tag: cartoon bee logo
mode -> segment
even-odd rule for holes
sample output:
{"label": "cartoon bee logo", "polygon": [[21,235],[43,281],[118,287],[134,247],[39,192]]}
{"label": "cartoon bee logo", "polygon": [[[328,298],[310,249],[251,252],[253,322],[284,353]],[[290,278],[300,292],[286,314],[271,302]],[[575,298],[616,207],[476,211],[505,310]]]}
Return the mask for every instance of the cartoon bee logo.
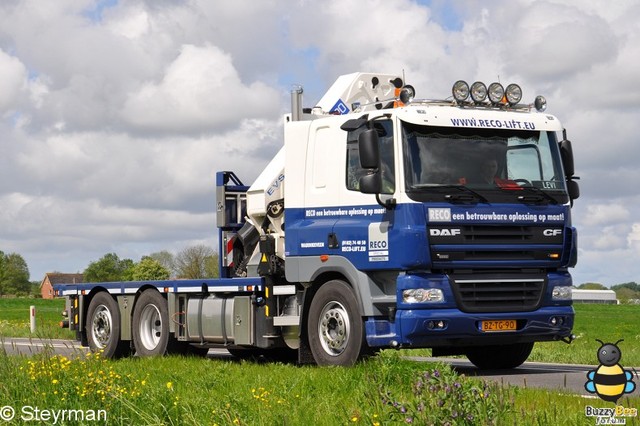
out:
{"label": "cartoon bee logo", "polygon": [[598,339],[595,340],[601,344],[597,354],[600,364],[597,369],[589,371],[587,375],[588,380],[585,384],[585,389],[590,393],[595,393],[603,400],[616,403],[619,398],[625,393],[629,393],[633,392],[636,386],[632,379],[632,373],[623,369],[619,363],[622,355],[620,348],[616,345],[624,340],[619,340],[615,343],[605,343]]}

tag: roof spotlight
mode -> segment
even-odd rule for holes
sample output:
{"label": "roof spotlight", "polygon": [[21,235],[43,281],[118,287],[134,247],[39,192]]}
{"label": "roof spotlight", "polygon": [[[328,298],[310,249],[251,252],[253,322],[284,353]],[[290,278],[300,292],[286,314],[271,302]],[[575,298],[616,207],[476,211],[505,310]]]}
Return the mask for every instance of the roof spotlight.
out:
{"label": "roof spotlight", "polygon": [[508,103],[513,106],[519,103],[522,97],[522,91],[519,85],[515,84],[510,84],[505,88],[505,93]]}
{"label": "roof spotlight", "polygon": [[400,101],[404,104],[408,104],[414,99],[415,95],[415,90],[413,86],[409,85],[405,85],[402,89],[399,96]]}
{"label": "roof spotlight", "polygon": [[543,112],[545,111],[547,107],[547,103],[546,99],[543,96],[539,95],[535,98],[534,105],[535,107],[538,112]]}
{"label": "roof spotlight", "polygon": [[479,81],[477,81],[471,85],[470,93],[472,100],[477,103],[481,103],[485,101],[487,97],[487,88],[485,84]]}
{"label": "roof spotlight", "polygon": [[493,104],[497,104],[501,102],[504,96],[504,90],[503,86],[499,83],[498,82],[494,82],[489,85],[488,90],[488,95],[489,99]]}
{"label": "roof spotlight", "polygon": [[469,87],[466,82],[462,80],[458,80],[458,81],[454,83],[452,90],[453,98],[459,103],[463,102],[468,98],[469,94]]}

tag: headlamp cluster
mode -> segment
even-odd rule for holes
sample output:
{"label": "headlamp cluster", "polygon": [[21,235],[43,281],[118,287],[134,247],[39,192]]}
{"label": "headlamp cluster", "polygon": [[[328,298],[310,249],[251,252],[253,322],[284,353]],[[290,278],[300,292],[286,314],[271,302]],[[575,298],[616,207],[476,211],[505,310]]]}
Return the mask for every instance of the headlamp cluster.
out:
{"label": "headlamp cluster", "polygon": [[500,83],[496,82],[492,83],[487,87],[484,83],[477,81],[470,86],[463,80],[459,80],[453,85],[452,92],[455,101],[460,104],[466,102],[470,96],[472,102],[476,104],[484,104],[487,100],[493,105],[507,105],[514,106],[518,104],[522,98],[522,91],[519,85],[515,84],[509,84],[505,89]]}

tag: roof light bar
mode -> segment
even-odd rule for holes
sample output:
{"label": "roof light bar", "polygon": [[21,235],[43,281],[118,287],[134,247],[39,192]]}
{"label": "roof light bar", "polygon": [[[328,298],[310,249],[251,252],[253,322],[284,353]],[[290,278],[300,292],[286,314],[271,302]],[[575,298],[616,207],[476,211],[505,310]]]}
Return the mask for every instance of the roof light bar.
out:
{"label": "roof light bar", "polygon": [[[489,106],[486,102],[489,101],[492,106],[497,107],[517,107],[522,99],[522,88],[517,84],[509,84],[505,89],[500,82],[491,83],[488,87],[481,81],[476,81],[470,86],[463,80],[457,80],[452,87],[452,95],[457,104],[464,106],[482,105]],[[535,109],[540,112],[545,111],[547,106],[546,99],[542,96],[538,96],[533,104],[519,106],[521,108],[531,108],[535,106]]]}

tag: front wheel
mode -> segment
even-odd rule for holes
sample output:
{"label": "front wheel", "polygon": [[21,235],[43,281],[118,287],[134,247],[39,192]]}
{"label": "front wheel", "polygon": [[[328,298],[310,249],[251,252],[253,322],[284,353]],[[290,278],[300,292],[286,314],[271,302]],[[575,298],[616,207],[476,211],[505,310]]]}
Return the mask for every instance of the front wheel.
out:
{"label": "front wheel", "polygon": [[363,323],[358,308],[355,294],[351,287],[341,280],[333,280],[322,285],[313,298],[309,310],[307,327],[309,346],[317,365],[332,365],[351,366],[357,361],[364,346],[363,341],[364,336]]}
{"label": "front wheel", "polygon": [[520,343],[507,345],[491,346],[484,346],[474,347],[467,349],[466,354],[467,358],[477,367],[481,369],[511,369],[519,366],[526,361],[533,348],[534,343]]}
{"label": "front wheel", "polygon": [[120,312],[116,301],[106,292],[99,292],[92,298],[87,311],[87,321],[85,329],[90,349],[94,352],[101,352],[104,357],[109,358],[115,358],[124,355],[127,350],[127,342],[123,342],[120,338]]}
{"label": "front wheel", "polygon": [[169,343],[169,328],[168,309],[167,302],[161,294],[154,289],[147,289],[139,297],[135,305],[133,316],[132,336],[136,353],[140,356],[157,356],[166,354]]}

